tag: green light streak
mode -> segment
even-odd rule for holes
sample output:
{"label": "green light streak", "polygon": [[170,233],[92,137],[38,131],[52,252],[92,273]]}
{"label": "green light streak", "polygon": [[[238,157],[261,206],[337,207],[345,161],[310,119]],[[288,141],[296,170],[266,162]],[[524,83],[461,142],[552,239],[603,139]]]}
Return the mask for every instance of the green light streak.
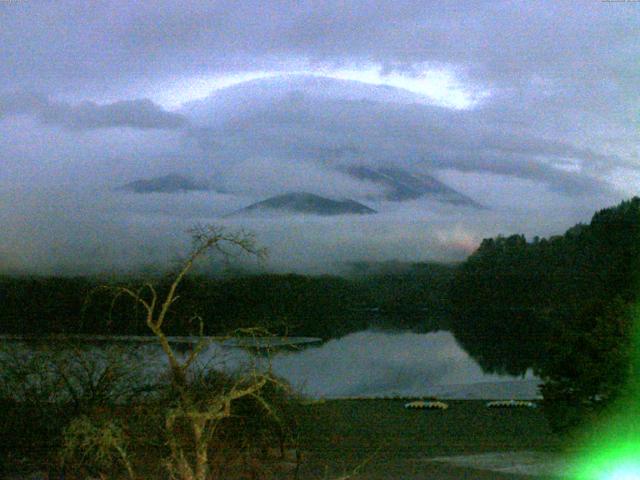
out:
{"label": "green light streak", "polygon": [[569,472],[561,472],[573,480],[640,480],[640,314],[640,305],[636,305],[633,312],[634,326],[630,364],[630,379],[623,397],[609,408],[601,421],[583,433],[576,446],[579,453],[574,456]]}
{"label": "green light streak", "polygon": [[640,479],[640,442],[620,443],[619,439],[615,437],[603,438],[599,450],[586,453],[578,461],[576,465],[570,472],[569,478],[577,480],[622,480],[632,479],[636,480]]}

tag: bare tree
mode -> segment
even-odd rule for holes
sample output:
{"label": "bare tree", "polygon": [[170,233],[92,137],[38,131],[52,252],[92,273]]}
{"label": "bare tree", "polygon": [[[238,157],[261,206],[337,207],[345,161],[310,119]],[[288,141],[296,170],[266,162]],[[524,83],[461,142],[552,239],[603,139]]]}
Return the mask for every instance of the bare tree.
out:
{"label": "bare tree", "polygon": [[170,308],[179,298],[176,292],[182,281],[200,259],[212,253],[218,253],[225,262],[244,254],[253,256],[260,260],[266,257],[266,250],[257,246],[255,236],[243,230],[230,232],[223,227],[212,225],[198,225],[189,230],[192,237],[192,248],[186,259],[179,268],[165,295],[161,299],[155,285],[146,282],[138,291],[123,286],[109,287],[116,292],[115,300],[120,295],[127,295],[144,308],[146,325],[158,340],[162,349],[168,360],[172,375],[172,380],[177,388],[186,384],[186,373],[207,343],[203,337],[204,329],[204,320],[198,315],[193,316],[189,321],[198,321],[199,327],[200,339],[187,358],[182,361],[171,346],[164,329],[165,321]]}
{"label": "bare tree", "polygon": [[[165,419],[165,427],[171,454],[168,464],[171,474],[181,480],[204,480],[208,478],[209,450],[211,440],[220,421],[231,416],[232,403],[243,397],[254,397],[268,414],[273,412],[268,402],[259,394],[266,384],[279,382],[270,373],[255,370],[237,379],[230,388],[222,389],[205,399],[195,397],[190,390],[189,371],[209,340],[204,338],[204,321],[198,314],[190,320],[199,322],[200,340],[185,358],[175,352],[165,332],[165,324],[168,312],[179,298],[178,287],[197,262],[210,253],[218,254],[226,262],[240,255],[250,255],[262,260],[267,252],[256,245],[255,236],[244,231],[229,232],[222,227],[198,225],[190,231],[193,240],[191,252],[176,273],[165,294],[161,296],[153,284],[147,283],[137,290],[123,286],[111,287],[117,295],[128,295],[144,309],[146,325],[157,339],[169,363],[172,387],[177,390],[179,400],[176,406],[168,410]],[[180,425],[186,424],[192,434],[187,447],[180,437]],[[230,337],[217,337],[221,339]]]}

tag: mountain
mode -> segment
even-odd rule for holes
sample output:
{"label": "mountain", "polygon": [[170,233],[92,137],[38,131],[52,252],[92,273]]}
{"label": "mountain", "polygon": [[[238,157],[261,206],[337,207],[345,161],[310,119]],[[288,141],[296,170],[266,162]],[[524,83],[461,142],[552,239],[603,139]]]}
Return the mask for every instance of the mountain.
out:
{"label": "mountain", "polygon": [[429,196],[446,203],[465,206],[482,207],[478,203],[444,184],[431,176],[418,173],[411,173],[403,169],[391,167],[371,167],[363,165],[355,165],[344,168],[348,174],[358,179],[370,181],[385,186],[385,199],[393,201],[413,200],[425,196]]}
{"label": "mountain", "polygon": [[119,187],[119,190],[122,190],[137,193],[173,193],[193,191],[203,191],[211,189],[205,183],[196,181],[190,178],[177,174],[171,174],[163,176],[136,180]]}
{"label": "mountain", "polygon": [[237,214],[260,211],[277,211],[303,213],[307,213],[327,216],[349,214],[372,214],[378,212],[360,203],[350,199],[339,201],[304,192],[294,192],[276,196],[250,205],[235,213]]}
{"label": "mountain", "polygon": [[[347,175],[345,190],[332,189],[339,194],[358,199],[368,198],[372,183],[382,187],[382,198],[392,201],[414,200],[420,198],[432,199],[452,205],[482,207],[470,198],[430,176],[431,172],[437,177],[438,169],[455,168],[457,146],[436,141],[443,126],[451,124],[451,114],[446,109],[429,104],[429,98],[404,89],[312,75],[278,75],[244,82],[214,91],[209,97],[184,104],[179,111],[191,121],[190,140],[216,169],[215,176],[220,185],[229,190],[255,194],[262,189],[254,187],[269,177],[270,189],[280,191],[308,191],[314,189],[312,176],[306,174],[309,168],[326,171],[326,182],[342,182]],[[424,159],[420,169],[414,167],[411,159]],[[462,120],[456,117],[456,128],[465,128]],[[443,162],[442,158],[451,158],[451,165]],[[363,191],[356,193],[359,184]]]}

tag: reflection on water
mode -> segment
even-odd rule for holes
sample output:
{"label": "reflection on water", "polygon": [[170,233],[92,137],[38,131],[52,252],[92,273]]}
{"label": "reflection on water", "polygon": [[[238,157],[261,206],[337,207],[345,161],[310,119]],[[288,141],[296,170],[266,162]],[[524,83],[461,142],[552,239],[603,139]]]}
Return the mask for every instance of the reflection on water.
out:
{"label": "reflection on water", "polygon": [[[271,364],[275,373],[291,382],[296,389],[312,397],[379,396],[419,396],[434,395],[446,398],[532,398],[537,396],[537,379],[529,373],[524,379],[484,373],[472,358],[461,349],[451,333],[442,331],[434,333],[384,332],[367,330],[296,351],[280,351],[272,356]],[[244,349],[213,343],[202,352],[198,363],[201,368],[230,371],[249,365],[266,365],[267,359],[261,355],[255,356]],[[146,367],[144,374],[146,382],[158,377],[166,370],[166,361],[156,345],[143,346]],[[106,347],[94,345],[87,348],[97,357],[105,356]],[[15,344],[24,353],[28,350],[25,343]]]}
{"label": "reflection on water", "polygon": [[523,379],[514,377],[484,374],[475,361],[459,347],[451,333],[443,331],[425,334],[408,332],[394,333],[375,331],[362,331],[328,342],[318,347],[310,347],[298,352],[281,354],[272,359],[275,372],[285,377],[295,386],[311,396],[339,397],[350,396],[383,396],[394,395],[411,396],[434,395],[445,397],[472,398],[532,398],[537,396],[537,380],[530,373]]}

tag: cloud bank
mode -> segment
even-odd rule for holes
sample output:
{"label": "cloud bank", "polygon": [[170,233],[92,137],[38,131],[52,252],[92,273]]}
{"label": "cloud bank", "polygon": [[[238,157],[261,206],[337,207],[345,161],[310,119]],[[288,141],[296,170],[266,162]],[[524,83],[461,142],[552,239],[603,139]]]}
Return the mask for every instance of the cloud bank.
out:
{"label": "cloud bank", "polygon": [[64,102],[56,102],[37,94],[19,92],[0,96],[0,117],[7,115],[32,115],[43,123],[56,125],[75,130],[123,127],[146,129],[174,129],[184,127],[187,123],[186,118],[179,114],[166,111],[148,99],[126,100],[100,105],[90,101],[86,101],[74,106]]}
{"label": "cloud bank", "polygon": [[[271,195],[301,190],[333,198],[352,198],[380,211],[376,216],[326,219],[309,216],[228,221],[254,230],[272,252],[272,268],[327,272],[346,259],[461,260],[484,236],[521,232],[540,235],[560,233],[577,221],[588,221],[592,212],[637,193],[640,180],[638,113],[640,106],[640,50],[635,35],[640,13],[635,3],[552,1],[534,2],[373,1],[357,3],[269,1],[180,3],[164,0],[151,3],[112,0],[89,5],[78,0],[7,2],[0,4],[0,214],[0,263],[13,270],[86,272],[166,261],[184,248],[183,231],[195,222],[224,222],[225,214]],[[404,202],[385,202],[380,185],[348,175],[348,166],[395,167],[411,173],[430,175],[489,209],[480,212],[423,198]],[[136,196],[113,190],[123,184],[177,173],[211,186],[214,191]]]}

